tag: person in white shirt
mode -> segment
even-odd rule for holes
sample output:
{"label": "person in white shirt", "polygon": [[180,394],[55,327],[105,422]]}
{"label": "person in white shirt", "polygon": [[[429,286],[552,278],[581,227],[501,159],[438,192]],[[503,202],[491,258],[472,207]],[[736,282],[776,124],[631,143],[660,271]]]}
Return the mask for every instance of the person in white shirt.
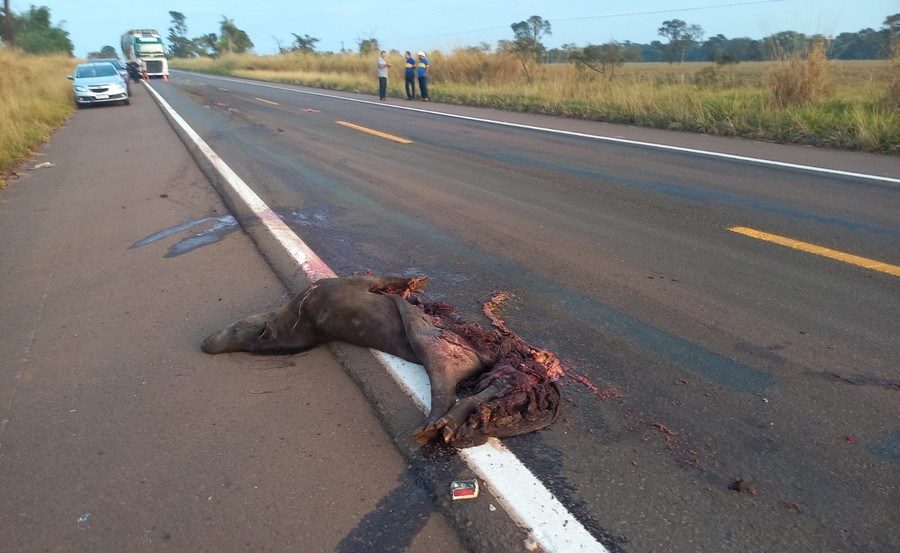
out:
{"label": "person in white shirt", "polygon": [[377,74],[379,82],[379,95],[381,101],[385,101],[387,89],[388,69],[392,65],[385,60],[386,51],[381,51],[377,63]]}

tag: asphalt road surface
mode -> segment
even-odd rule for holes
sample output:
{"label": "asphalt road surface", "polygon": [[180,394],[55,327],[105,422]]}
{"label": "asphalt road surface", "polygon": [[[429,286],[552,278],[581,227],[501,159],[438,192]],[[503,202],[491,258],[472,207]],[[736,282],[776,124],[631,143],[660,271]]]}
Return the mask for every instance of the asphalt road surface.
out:
{"label": "asphalt road surface", "polygon": [[[391,99],[173,72],[172,80],[149,83],[338,275],[359,272],[429,276],[428,297],[451,302],[472,319],[479,319],[481,306],[497,289],[514,294],[500,312],[510,330],[558,354],[567,367],[564,417],[547,430],[503,441],[610,552],[773,551],[897,551],[900,547],[900,278],[892,273],[900,263],[900,162],[897,158],[784,146]],[[51,436],[81,456],[92,450],[112,476],[110,489],[126,488],[136,474],[114,472],[147,456],[154,501],[173,509],[163,525],[146,524],[145,535],[156,544],[186,534],[177,513],[185,511],[198,529],[204,520],[231,522],[205,549],[225,550],[248,532],[269,548],[294,546],[290,537],[323,523],[322,550],[337,548],[386,520],[391,509],[407,514],[411,503],[434,512],[421,490],[433,495],[459,461],[435,448],[420,451],[400,440],[411,466],[405,475],[383,449],[390,440],[376,432],[353,450],[362,461],[378,452],[380,481],[356,466],[333,465],[359,478],[352,484],[331,487],[340,521],[295,494],[305,481],[293,474],[295,449],[261,465],[256,454],[281,452],[265,437],[312,438],[288,433],[291,416],[310,399],[301,395],[308,361],[339,372],[330,358],[191,357],[177,362],[153,340],[139,346],[172,365],[123,421],[144,420],[174,382],[187,381],[160,409],[169,418],[196,396],[199,426],[183,426],[206,454],[179,445],[178,466],[149,443],[102,450],[78,440],[104,414],[122,415],[113,397],[97,403],[74,433],[64,422],[78,410],[43,388],[31,393],[35,371],[35,322],[23,329],[27,343],[3,404],[55,408]],[[157,334],[175,314],[179,351],[187,351],[223,320],[269,308],[282,297],[268,269],[246,247],[244,234],[220,229],[180,267],[148,265],[127,278],[163,269],[162,282],[199,274],[223,301],[192,302],[171,298],[151,311]],[[435,543],[478,550],[521,550],[522,540],[476,500],[463,516],[445,502],[416,532],[394,536],[393,550],[431,550]],[[210,198],[195,206],[175,194],[202,187],[184,163],[138,198],[167,194],[174,207],[159,222],[142,215],[143,238],[222,208]],[[72,482],[59,501],[75,511],[86,487],[105,485],[101,469],[66,464],[64,454],[39,475],[51,476],[31,503],[52,502],[53,483]],[[0,430],[4,481],[46,458],[6,456],[8,442],[41,436],[42,424],[7,415]],[[128,367],[114,390],[139,394],[148,363],[128,363],[136,348],[117,348],[115,367]],[[386,417],[381,421],[392,437],[415,428],[387,393],[369,398]],[[204,505],[208,487],[226,485],[209,476],[217,458],[242,478],[235,490],[215,488],[230,501]],[[308,417],[352,392],[323,377],[314,382],[325,390],[302,413]],[[99,517],[85,506],[61,536],[101,545],[103,533],[78,533]],[[43,521],[35,512],[11,525],[17,540],[26,540]],[[138,175],[152,174],[154,147],[137,156],[139,124],[128,156],[143,161]],[[221,400],[242,390],[291,392],[246,395],[236,415]],[[146,137],[178,151],[178,137],[159,131]],[[122,524],[139,520],[143,510],[120,503]],[[129,313],[156,297],[148,290],[127,302]],[[165,496],[161,490],[187,486],[198,477],[200,490]],[[113,444],[126,427],[105,422],[104,435]],[[355,402],[346,412],[349,424],[369,415]],[[90,298],[84,298],[68,312],[97,312]],[[60,369],[60,388],[83,380]],[[450,527],[460,530],[460,543],[442,542]],[[44,345],[43,354],[58,360],[66,350]],[[326,417],[331,429],[343,423],[338,408]],[[230,375],[210,392],[211,373]],[[4,335],[22,326],[5,316]],[[152,101],[139,89],[132,108]],[[110,511],[118,496],[110,491],[102,507]],[[344,508],[346,500],[370,502],[355,510]],[[197,466],[177,474],[185,459],[196,459]],[[17,483],[13,492],[34,494],[29,484]],[[182,362],[202,369],[197,376],[180,368]],[[203,550],[203,543],[187,541],[183,550]],[[257,422],[249,407],[264,408]]]}
{"label": "asphalt road surface", "polygon": [[[861,267],[853,256],[900,266],[900,163],[896,158],[775,145],[390,99],[382,104],[374,97],[177,73],[170,82],[151,84],[191,126],[339,275],[362,272],[428,275],[430,297],[450,301],[474,318],[494,290],[507,290],[515,296],[502,310],[507,325],[528,340],[556,352],[568,366],[565,419],[545,431],[506,442],[608,549],[616,551],[896,551],[900,546],[900,279],[884,270]],[[836,259],[735,232],[744,227],[835,251]],[[833,170],[829,172],[655,147],[661,144]],[[611,141],[484,121],[495,120],[641,142]]]}
{"label": "asphalt road surface", "polygon": [[292,357],[210,356],[199,351],[200,340],[234,320],[281,304],[286,297],[283,285],[239,227],[144,88],[137,84],[132,105],[81,109],[0,194],[0,549],[3,553],[180,551],[187,552],[305,551],[454,553],[467,548],[437,507],[449,502],[448,481],[467,473],[444,473],[440,489],[428,491],[417,478],[416,462],[400,454],[364,396],[327,348]]}

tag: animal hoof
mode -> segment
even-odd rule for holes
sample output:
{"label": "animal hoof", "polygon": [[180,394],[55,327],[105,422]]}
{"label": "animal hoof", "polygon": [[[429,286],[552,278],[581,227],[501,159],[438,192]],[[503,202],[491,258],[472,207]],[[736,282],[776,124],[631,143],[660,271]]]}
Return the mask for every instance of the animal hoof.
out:
{"label": "animal hoof", "polygon": [[455,436],[455,431],[448,426],[445,426],[442,431],[442,436],[445,443],[451,443]]}
{"label": "animal hoof", "polygon": [[422,427],[415,431],[410,437],[418,444],[423,445],[432,441],[437,437],[438,430],[432,426],[430,427]]}
{"label": "animal hoof", "polygon": [[[446,429],[449,421],[447,417],[443,417],[435,422],[428,422],[427,420],[425,425],[414,432],[412,435],[413,440],[420,444],[424,444],[436,440],[444,429]],[[452,437],[453,431],[450,432]]]}

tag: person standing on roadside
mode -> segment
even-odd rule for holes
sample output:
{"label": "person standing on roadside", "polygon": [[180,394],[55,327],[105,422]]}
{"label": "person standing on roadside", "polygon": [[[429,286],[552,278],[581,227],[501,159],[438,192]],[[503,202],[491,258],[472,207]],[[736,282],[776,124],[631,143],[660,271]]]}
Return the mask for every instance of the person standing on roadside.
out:
{"label": "person standing on roadside", "polygon": [[428,90],[428,79],[430,66],[428,60],[424,51],[420,51],[417,53],[418,59],[418,65],[417,63],[419,89],[421,98],[425,101],[430,101]]}
{"label": "person standing on roadside", "polygon": [[388,69],[392,65],[385,60],[386,51],[381,51],[377,63],[377,74],[379,82],[379,94],[381,102],[386,100],[388,73]]}
{"label": "person standing on roadside", "polygon": [[405,56],[406,56],[405,73],[405,88],[408,101],[415,99],[415,87],[417,64],[415,59],[409,51],[406,51]]}

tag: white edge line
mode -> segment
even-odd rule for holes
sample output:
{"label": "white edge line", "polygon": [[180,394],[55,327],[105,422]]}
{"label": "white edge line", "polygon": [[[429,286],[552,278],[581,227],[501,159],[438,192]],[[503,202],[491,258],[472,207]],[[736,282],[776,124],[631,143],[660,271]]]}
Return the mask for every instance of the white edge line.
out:
{"label": "white edge line", "polygon": [[430,412],[431,393],[429,380],[426,371],[422,365],[409,362],[387,353],[378,350],[370,349],[372,353],[398,383],[404,391],[426,415]]}
{"label": "white edge line", "polygon": [[[489,483],[490,490],[502,506],[517,523],[531,529],[531,536],[545,551],[558,552],[577,552],[606,553],[607,549],[593,538],[587,530],[532,473],[525,465],[496,438],[490,438],[485,444],[460,450],[459,454],[473,471]],[[533,524],[535,520],[544,521],[544,524]]]}
{"label": "white edge line", "polygon": [[[532,539],[549,553],[588,552],[603,553],[607,551],[512,452],[495,439],[480,446],[459,450],[459,455],[476,474],[487,483],[491,491],[512,519],[530,531]],[[144,83],[161,106],[191,139],[227,183],[239,194],[259,220],[297,262],[312,280],[336,275],[259,197],[208,145],[166,101],[148,84]],[[423,367],[372,349],[376,357],[420,408],[427,412],[430,401],[430,387]],[[422,376],[426,377],[424,385],[421,381]]]}
{"label": "white edge line", "polygon": [[621,138],[604,136],[489,119],[434,111],[406,106],[397,105],[310,91],[258,82],[201,74],[206,78],[251,85],[302,94],[318,96],[352,102],[371,104],[386,108],[418,112],[458,119],[575,137],[677,152],[785,168],[832,175],[879,181],[893,184],[900,185],[900,178],[853,172],[738,155]]}

